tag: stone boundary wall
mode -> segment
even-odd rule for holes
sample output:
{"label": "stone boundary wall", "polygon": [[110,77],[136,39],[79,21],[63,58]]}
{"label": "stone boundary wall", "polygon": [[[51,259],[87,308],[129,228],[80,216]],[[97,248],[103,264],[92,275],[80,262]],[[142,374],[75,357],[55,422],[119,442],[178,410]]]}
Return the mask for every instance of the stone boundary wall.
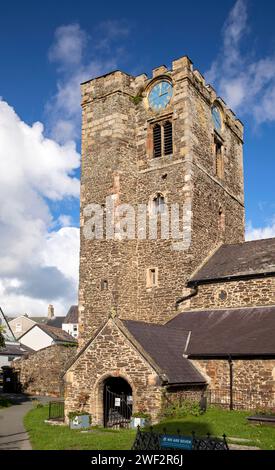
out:
{"label": "stone boundary wall", "polygon": [[19,371],[19,378],[23,392],[28,394],[46,396],[59,397],[63,397],[64,388],[63,375],[65,372],[67,367],[77,352],[77,347],[60,344],[56,344],[40,350],[13,362],[12,365],[15,370]]}

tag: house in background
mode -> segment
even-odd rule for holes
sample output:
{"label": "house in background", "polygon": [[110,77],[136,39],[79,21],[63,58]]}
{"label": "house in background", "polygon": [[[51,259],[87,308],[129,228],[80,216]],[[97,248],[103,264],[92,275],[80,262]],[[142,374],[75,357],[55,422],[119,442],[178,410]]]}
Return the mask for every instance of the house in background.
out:
{"label": "house in background", "polygon": [[78,306],[76,305],[72,305],[69,310],[67,314],[67,315],[63,321],[62,328],[65,331],[75,338],[79,337],[78,336]]}
{"label": "house in background", "polygon": [[33,349],[31,350],[37,351],[52,345],[59,344],[76,344],[77,340],[65,331],[60,328],[53,327],[46,324],[35,324],[26,332],[20,337],[18,339],[23,347],[27,347]]}
{"label": "house in background", "polygon": [[17,341],[7,320],[1,308],[0,309],[0,324],[4,329],[3,334],[5,342],[5,346],[2,348],[0,348],[0,370],[2,366],[9,366],[13,360],[19,358],[23,356],[31,351],[31,349],[22,345]]}
{"label": "house in background", "polygon": [[48,307],[48,316],[38,317],[28,316],[28,313],[9,320],[9,324],[15,337],[18,338],[20,337],[29,330],[36,324],[47,324],[54,327],[62,328],[62,324],[65,318],[64,316],[55,316],[54,311],[54,307],[50,304]]}

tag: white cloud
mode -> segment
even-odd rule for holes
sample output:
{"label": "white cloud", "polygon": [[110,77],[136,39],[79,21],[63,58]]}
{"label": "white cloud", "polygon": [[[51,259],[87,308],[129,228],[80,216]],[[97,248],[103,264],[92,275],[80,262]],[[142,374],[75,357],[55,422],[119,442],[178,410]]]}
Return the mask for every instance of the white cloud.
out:
{"label": "white cloud", "polygon": [[73,225],[72,217],[70,215],[66,214],[62,214],[60,215],[59,215],[57,220],[56,222],[59,226],[64,227],[68,227]]}
{"label": "white cloud", "polygon": [[[30,126],[23,122],[6,102],[0,100],[0,197],[2,202],[0,208],[0,281],[1,305],[7,313],[21,313],[27,309],[31,314],[45,314],[47,303],[56,303],[60,313],[64,313],[71,302],[76,302],[78,275],[78,229],[73,227],[63,227],[59,231],[48,233],[54,222],[47,201],[62,201],[66,198],[79,198],[79,180],[73,176],[73,172],[79,167],[80,157],[73,143],[61,145],[44,136],[43,125],[38,122]],[[62,218],[63,224],[70,221]]]}
{"label": "white cloud", "polygon": [[79,180],[74,176],[74,172],[80,165],[80,156],[76,149],[75,141],[80,140],[81,130],[80,83],[117,67],[117,61],[123,52],[117,41],[128,34],[128,29],[125,23],[117,21],[108,21],[98,26],[97,41],[89,45],[90,58],[86,59],[90,36],[76,24],[62,25],[56,30],[53,44],[49,51],[49,60],[56,65],[58,74],[57,90],[46,107],[47,119],[47,130],[51,138],[46,137],[43,124],[37,121],[31,127],[21,120],[10,105],[0,99],[0,197],[2,202],[0,208],[0,283],[1,305],[7,314],[19,314],[25,312],[35,315],[45,315],[48,303],[53,303],[58,314],[65,314],[71,303],[77,302],[79,247],[79,229],[72,226],[72,216],[62,213],[54,218],[51,212],[51,206],[62,203],[69,198],[76,200],[79,196]]}
{"label": "white cloud", "polygon": [[275,121],[275,55],[255,59],[250,45],[246,52],[244,52],[242,42],[249,33],[247,6],[246,0],[237,0],[227,19],[223,29],[223,45],[217,58],[215,59],[206,75],[208,81],[215,84],[218,91],[228,104],[236,112],[241,115],[250,114],[258,124],[269,121]]}
{"label": "white cloud", "polygon": [[249,221],[247,225],[246,232],[246,241],[253,240],[257,240],[262,239],[271,238],[275,237],[275,221],[271,221],[270,224],[267,225],[263,227],[255,227],[253,226],[251,221]]}
{"label": "white cloud", "polygon": [[83,51],[88,37],[86,33],[82,30],[78,24],[71,24],[58,27],[55,32],[55,41],[49,51],[49,59],[53,62],[57,62],[63,66],[67,65],[72,66],[81,63]]}
{"label": "white cloud", "polygon": [[[59,75],[59,79],[57,83],[57,91],[46,106],[46,110],[51,131],[51,136],[59,142],[63,143],[69,140],[75,140],[80,137],[81,115],[81,107],[80,84],[84,81],[103,74],[117,67],[118,58],[122,56],[122,48],[115,45],[120,38],[128,35],[129,29],[123,21],[110,20],[100,24],[97,29],[97,41],[88,41],[92,38],[77,24],[62,26],[56,30],[54,42],[50,49],[49,56],[51,61],[56,62]],[[86,56],[91,57],[86,59]]]}
{"label": "white cloud", "polygon": [[54,266],[58,268],[60,272],[64,274],[66,277],[74,280],[78,280],[78,273],[79,265],[78,267],[79,247],[79,229],[75,227],[64,227],[56,232],[52,232],[47,235],[45,247],[42,253],[42,257],[46,266]]}

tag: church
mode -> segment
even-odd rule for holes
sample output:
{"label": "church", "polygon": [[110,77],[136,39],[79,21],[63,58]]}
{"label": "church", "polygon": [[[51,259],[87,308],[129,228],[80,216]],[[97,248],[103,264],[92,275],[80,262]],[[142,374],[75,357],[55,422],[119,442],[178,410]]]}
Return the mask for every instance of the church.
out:
{"label": "church", "polygon": [[[222,396],[232,404],[238,394],[238,404],[244,407],[248,399],[260,407],[275,407],[275,239],[244,242],[243,124],[204,79],[188,57],[173,60],[171,69],[161,66],[153,69],[151,78],[145,75],[133,76],[121,71],[115,71],[82,84],[82,158],[80,226],[81,232],[79,297],[79,348],[65,375],[65,412],[83,410],[91,414],[93,423],[108,426],[115,415],[129,419],[132,413],[147,413],[154,423],[165,405],[187,398],[198,401],[206,394],[211,397]],[[161,223],[169,211],[174,214],[178,207],[180,236],[175,237],[170,227],[164,231]],[[129,231],[119,216],[131,207],[132,218],[142,222]],[[94,206],[103,220],[97,227],[90,222]],[[150,214],[155,221],[155,237],[151,234]],[[110,236],[110,219],[118,230]]]}

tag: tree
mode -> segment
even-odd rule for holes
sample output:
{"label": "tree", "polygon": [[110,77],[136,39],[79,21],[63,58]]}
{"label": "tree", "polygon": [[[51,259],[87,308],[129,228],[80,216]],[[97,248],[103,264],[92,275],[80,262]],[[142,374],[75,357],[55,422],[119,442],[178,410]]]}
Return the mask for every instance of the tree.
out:
{"label": "tree", "polygon": [[1,324],[0,327],[0,348],[6,347],[5,346],[5,342],[3,332],[4,334],[4,328]]}

